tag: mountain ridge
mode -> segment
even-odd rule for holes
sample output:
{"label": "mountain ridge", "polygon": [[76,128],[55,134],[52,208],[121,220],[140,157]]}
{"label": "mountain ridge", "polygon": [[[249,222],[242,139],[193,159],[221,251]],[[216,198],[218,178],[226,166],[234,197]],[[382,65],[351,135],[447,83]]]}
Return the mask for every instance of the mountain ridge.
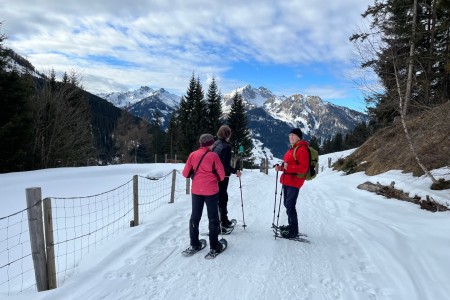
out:
{"label": "mountain ridge", "polygon": [[[338,132],[345,133],[349,132],[359,123],[368,121],[368,116],[346,107],[338,106],[322,100],[319,96],[304,96],[298,93],[288,96],[277,96],[265,87],[253,88],[249,83],[243,87],[234,90],[222,96],[223,119],[227,116],[230,110],[233,96],[238,92],[243,98],[243,102],[249,121],[249,127],[252,132],[253,138],[259,142],[254,144],[261,145],[266,152],[281,157],[285,151],[286,147],[280,147],[278,143],[281,137],[286,137],[291,127],[299,127],[303,131],[305,140],[314,136],[322,140],[329,139]],[[122,92],[104,93],[98,95],[114,104],[118,103],[128,111],[152,122],[158,114],[163,128],[167,128],[170,116],[177,108],[181,97],[162,89],[157,90],[144,86],[136,90]],[[273,128],[279,129],[274,133]],[[275,139],[266,138],[270,136]]]}

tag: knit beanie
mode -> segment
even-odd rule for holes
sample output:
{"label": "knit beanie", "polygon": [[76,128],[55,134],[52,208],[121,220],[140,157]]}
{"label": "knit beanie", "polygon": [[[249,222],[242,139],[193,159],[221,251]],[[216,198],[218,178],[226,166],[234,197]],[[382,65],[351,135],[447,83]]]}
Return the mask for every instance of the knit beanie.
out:
{"label": "knit beanie", "polygon": [[291,130],[290,133],[297,135],[301,140],[302,138],[302,132],[299,128],[295,128]]}
{"label": "knit beanie", "polygon": [[199,139],[199,144],[200,142],[201,147],[205,147],[210,146],[214,144],[214,137],[210,134],[202,134]]}

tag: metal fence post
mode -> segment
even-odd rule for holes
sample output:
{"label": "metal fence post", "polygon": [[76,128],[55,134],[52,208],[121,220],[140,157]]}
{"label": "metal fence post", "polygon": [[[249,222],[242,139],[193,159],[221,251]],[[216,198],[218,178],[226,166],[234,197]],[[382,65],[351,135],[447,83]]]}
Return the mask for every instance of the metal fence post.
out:
{"label": "metal fence post", "polygon": [[133,226],[138,226],[139,224],[139,211],[138,186],[138,177],[139,176],[135,175],[133,177],[133,199],[134,217],[134,221]]}

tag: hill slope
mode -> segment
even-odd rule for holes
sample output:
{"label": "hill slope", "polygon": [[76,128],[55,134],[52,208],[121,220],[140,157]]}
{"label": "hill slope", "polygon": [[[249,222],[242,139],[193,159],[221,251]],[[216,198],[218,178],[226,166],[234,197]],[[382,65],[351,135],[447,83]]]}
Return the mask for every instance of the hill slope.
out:
{"label": "hill slope", "polygon": [[[423,173],[412,154],[408,144],[400,121],[379,131],[347,158],[355,161],[357,165],[356,171],[364,171],[369,175],[379,174],[391,170],[401,170],[404,172],[411,172],[416,176],[422,175]],[[407,127],[411,136],[412,141],[418,155],[424,165],[429,169],[435,169],[447,166],[450,166],[450,100],[448,102],[438,107],[419,116],[412,118],[407,121]]]}

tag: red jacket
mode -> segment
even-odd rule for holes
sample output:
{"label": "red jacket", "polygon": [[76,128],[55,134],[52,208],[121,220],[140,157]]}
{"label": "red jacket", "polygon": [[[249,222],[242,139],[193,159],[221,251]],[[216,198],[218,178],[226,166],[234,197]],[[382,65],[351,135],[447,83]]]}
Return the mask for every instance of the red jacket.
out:
{"label": "red jacket", "polygon": [[[280,178],[280,183],[284,185],[299,188],[304,184],[305,178],[300,178],[295,175],[299,174],[303,174],[307,172],[309,168],[309,153],[307,147],[309,146],[307,142],[303,140],[300,140],[288,150],[284,156],[284,162],[288,164],[287,169],[284,170],[282,175]],[[295,147],[298,147],[295,153],[296,155],[296,161],[293,155]]]}
{"label": "red jacket", "polygon": [[192,184],[192,193],[198,195],[208,196],[216,194],[219,192],[218,182],[223,180],[225,178],[225,174],[223,166],[219,157],[216,153],[209,151],[208,147],[202,147],[190,154],[183,170],[182,175],[187,178],[191,169],[191,168],[195,171],[203,155],[208,151],[210,153],[207,153],[201,162],[195,174]]}

